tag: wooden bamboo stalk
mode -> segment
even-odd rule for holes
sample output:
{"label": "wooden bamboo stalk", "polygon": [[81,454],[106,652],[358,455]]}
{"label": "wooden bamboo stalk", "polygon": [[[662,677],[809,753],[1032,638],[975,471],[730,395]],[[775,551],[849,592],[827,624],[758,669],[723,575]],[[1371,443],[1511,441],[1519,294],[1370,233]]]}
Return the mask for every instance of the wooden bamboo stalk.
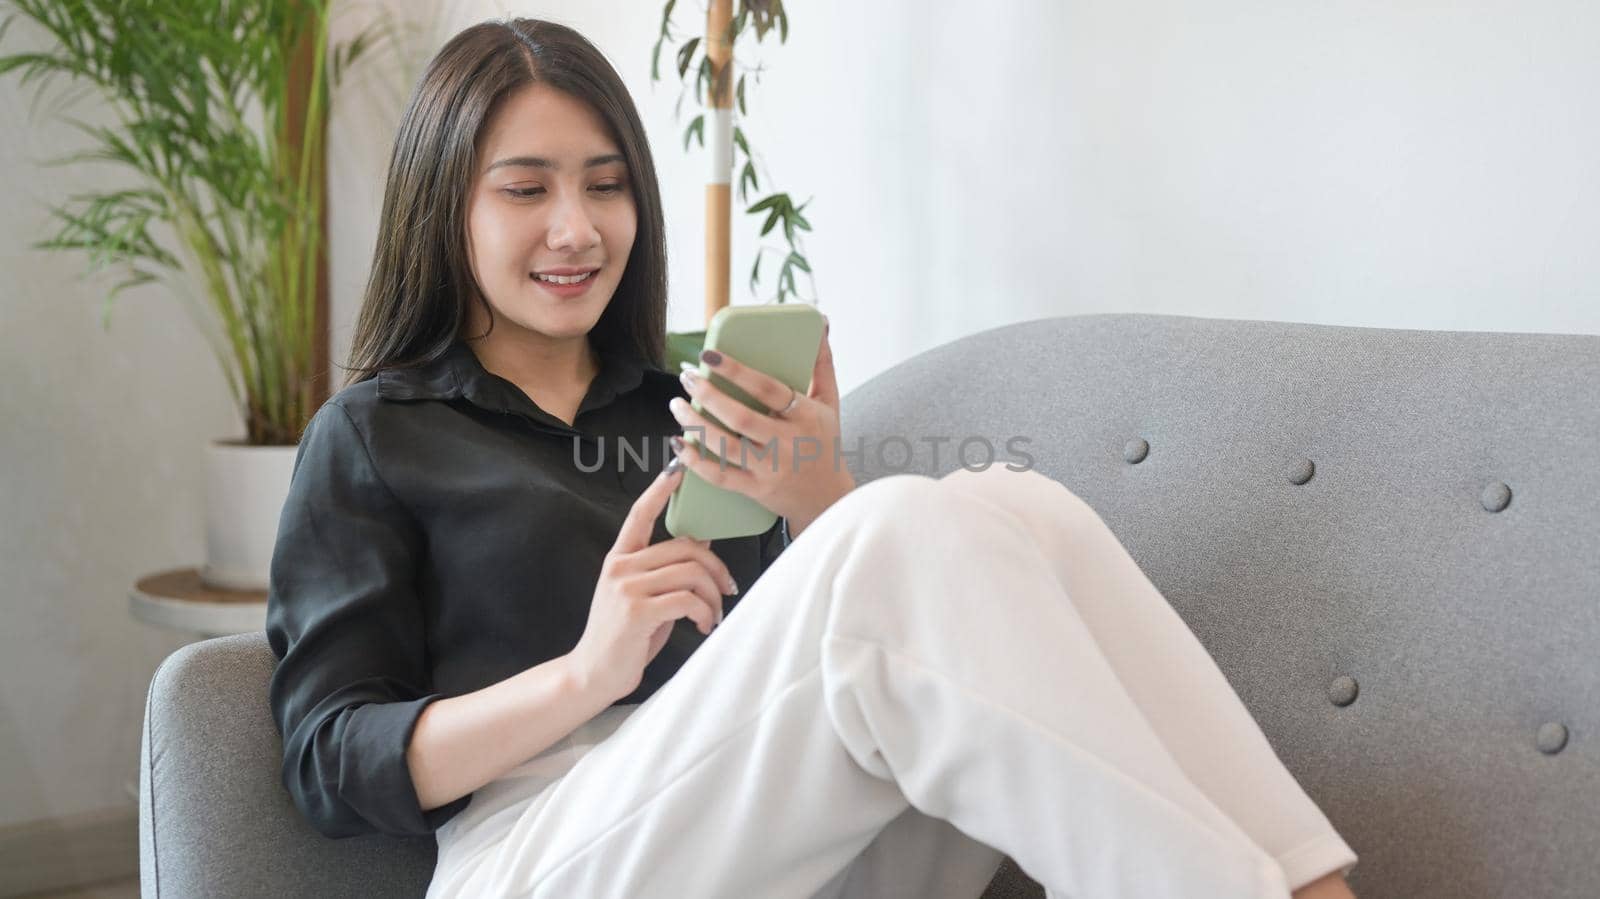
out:
{"label": "wooden bamboo stalk", "polygon": [[[316,295],[313,308],[312,335],[312,365],[308,378],[297,393],[308,396],[303,409],[307,417],[325,402],[331,394],[330,349],[330,298],[328,268],[328,217],[325,152],[326,142],[316,141],[325,157],[317,168],[322,174],[313,188],[320,196],[319,208],[322,220],[315,256],[316,274]],[[287,145],[295,149],[303,146],[303,131],[315,61],[317,29],[308,23],[294,51],[290,64],[286,102],[288,130]],[[322,118],[311,125],[327,133],[327,107],[324,103]],[[314,12],[302,9],[298,12],[310,18]],[[291,164],[300,165],[297,158]]]}
{"label": "wooden bamboo stalk", "polygon": [[725,38],[732,17],[732,0],[711,0],[707,14],[706,55],[711,64],[711,102],[706,114],[712,154],[711,169],[706,191],[706,273],[705,316],[707,323],[721,309],[729,305],[731,260],[730,244],[731,188],[732,159],[733,47]]}

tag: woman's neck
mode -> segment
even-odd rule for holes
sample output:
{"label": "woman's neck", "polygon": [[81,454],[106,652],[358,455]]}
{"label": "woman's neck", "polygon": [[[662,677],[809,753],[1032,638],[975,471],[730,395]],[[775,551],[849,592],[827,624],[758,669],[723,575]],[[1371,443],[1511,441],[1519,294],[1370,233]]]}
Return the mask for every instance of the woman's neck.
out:
{"label": "woman's neck", "polygon": [[466,341],[485,369],[515,384],[537,401],[539,396],[565,397],[576,394],[579,400],[600,371],[600,359],[586,335],[571,340],[553,341],[538,334],[525,338],[504,333],[510,329],[502,328],[487,338]]}

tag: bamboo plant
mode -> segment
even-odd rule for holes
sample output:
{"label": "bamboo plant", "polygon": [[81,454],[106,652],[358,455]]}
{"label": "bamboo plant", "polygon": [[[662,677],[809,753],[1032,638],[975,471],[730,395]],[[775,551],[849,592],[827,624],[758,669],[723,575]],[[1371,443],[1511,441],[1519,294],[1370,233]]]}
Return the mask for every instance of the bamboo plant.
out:
{"label": "bamboo plant", "polygon": [[[772,300],[781,304],[790,298],[802,299],[796,284],[796,272],[804,272],[812,287],[810,302],[816,302],[814,277],[799,232],[812,230],[803,212],[810,200],[796,205],[788,192],[772,192],[750,204],[750,192],[761,190],[762,178],[758,175],[757,156],[741,126],[732,127],[734,166],[739,169],[738,193],[741,203],[749,203],[746,214],[765,217],[758,236],[764,238],[781,224],[787,248],[758,245],[749,278],[750,293],[758,294],[763,253],[781,254]],[[759,84],[762,67],[742,65],[739,52],[731,53],[731,64],[717,66],[701,36],[681,35],[675,31],[672,18],[677,0],[668,0],[663,9],[659,33],[652,50],[651,81],[661,81],[660,66],[664,48],[669,48],[681,87],[674,114],[678,119],[691,86],[697,103],[703,107],[730,86],[739,116],[748,115],[746,84],[749,77]],[[782,0],[737,0],[721,38],[726,47],[734,48],[742,35],[753,33],[757,45],[774,32],[786,44],[790,23]],[[673,366],[697,357],[705,332],[701,331],[668,334],[668,362]],[[702,112],[691,119],[683,132],[683,147],[687,151],[692,140],[705,148],[706,115]],[[744,163],[740,167],[737,154],[742,154]],[[773,182],[769,171],[765,181]]]}
{"label": "bamboo plant", "polygon": [[[0,42],[19,17],[41,27],[54,42],[46,51],[0,54],[0,76],[16,71],[24,84],[38,82],[37,102],[56,75],[98,96],[114,111],[116,125],[96,124],[61,115],[93,141],[92,147],[49,162],[50,166],[101,161],[134,170],[133,186],[77,194],[51,211],[60,228],[37,248],[87,252],[92,272],[109,269],[121,275],[102,304],[105,328],[115,296],[131,287],[161,280],[181,296],[210,344],[246,424],[248,444],[294,445],[315,407],[318,273],[324,245],[324,144],[331,91],[346,68],[389,33],[381,21],[347,42],[328,47],[331,0],[6,0]],[[296,72],[296,53],[310,53],[309,65]]]}

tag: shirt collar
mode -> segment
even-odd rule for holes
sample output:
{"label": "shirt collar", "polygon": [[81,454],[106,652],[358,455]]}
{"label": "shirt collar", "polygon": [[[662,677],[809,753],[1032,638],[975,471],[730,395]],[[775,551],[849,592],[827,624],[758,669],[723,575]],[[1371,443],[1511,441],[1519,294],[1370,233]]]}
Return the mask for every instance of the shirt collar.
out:
{"label": "shirt collar", "polygon": [[[569,430],[565,422],[537,407],[523,391],[507,380],[488,371],[466,343],[458,337],[435,359],[413,366],[383,369],[377,376],[379,398],[391,400],[448,399],[463,398],[481,407],[500,412],[514,412]],[[608,348],[598,348],[601,368],[578,411],[579,416],[591,409],[600,407],[640,386],[648,373],[653,377],[673,377],[632,354]]]}

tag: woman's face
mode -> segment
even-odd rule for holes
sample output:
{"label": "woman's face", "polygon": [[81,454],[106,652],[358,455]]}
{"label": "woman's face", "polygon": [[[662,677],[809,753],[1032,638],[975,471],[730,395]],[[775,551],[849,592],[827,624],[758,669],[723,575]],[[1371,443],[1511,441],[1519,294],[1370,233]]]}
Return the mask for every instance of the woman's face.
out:
{"label": "woman's face", "polygon": [[[540,335],[557,341],[583,337],[596,324],[619,284],[635,237],[637,216],[627,168],[600,115],[582,101],[540,82],[507,96],[480,136],[477,173],[468,204],[468,252],[474,278],[496,315],[495,330],[508,326],[526,331],[516,337]],[[593,271],[582,284],[567,288],[542,281],[538,274]],[[480,305],[471,305],[474,319],[484,316]]]}

